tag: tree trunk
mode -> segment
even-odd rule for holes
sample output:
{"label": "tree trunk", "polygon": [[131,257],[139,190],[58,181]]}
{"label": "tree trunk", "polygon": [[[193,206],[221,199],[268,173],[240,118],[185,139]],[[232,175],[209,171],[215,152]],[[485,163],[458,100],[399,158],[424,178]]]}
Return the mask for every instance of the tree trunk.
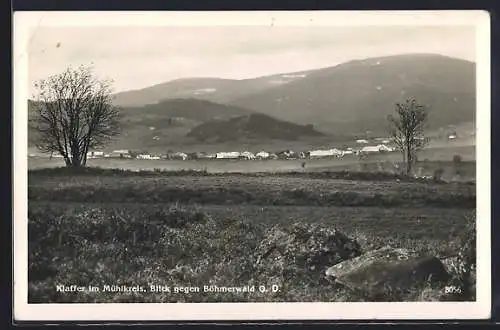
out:
{"label": "tree trunk", "polygon": [[73,155],[72,160],[72,166],[73,168],[77,168],[81,167],[81,160],[79,156],[80,155]]}
{"label": "tree trunk", "polygon": [[404,148],[402,150],[402,157],[403,161],[398,174],[403,174],[403,165],[405,170],[406,170],[406,152]]}
{"label": "tree trunk", "polygon": [[81,153],[82,151],[80,147],[77,142],[76,140],[71,146],[71,154],[72,166],[73,168],[77,168],[81,167],[83,158]]}
{"label": "tree trunk", "polygon": [[406,149],[407,155],[407,172],[407,176],[410,176],[411,173],[413,160],[412,155],[412,151],[410,146],[408,142],[408,145]]}

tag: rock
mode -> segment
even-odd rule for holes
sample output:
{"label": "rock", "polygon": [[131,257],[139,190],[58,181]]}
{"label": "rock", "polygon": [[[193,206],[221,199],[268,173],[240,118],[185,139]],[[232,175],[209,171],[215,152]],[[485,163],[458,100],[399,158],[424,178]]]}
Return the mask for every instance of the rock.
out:
{"label": "rock", "polygon": [[358,243],[332,227],[316,224],[295,224],[289,229],[274,227],[267,233],[255,250],[255,266],[258,273],[262,274],[264,278],[280,278],[284,281],[290,283],[304,280],[304,283],[312,283],[309,281],[325,281],[324,272],[331,265],[361,255],[361,250]]}
{"label": "rock", "polygon": [[378,250],[371,251],[353,259],[342,262],[331,267],[326,272],[326,276],[334,281],[355,291],[362,292],[368,299],[389,301],[408,298],[411,294],[416,294],[422,289],[431,285],[442,285],[449,279],[449,275],[441,261],[433,256],[424,255],[412,250],[386,247]]}

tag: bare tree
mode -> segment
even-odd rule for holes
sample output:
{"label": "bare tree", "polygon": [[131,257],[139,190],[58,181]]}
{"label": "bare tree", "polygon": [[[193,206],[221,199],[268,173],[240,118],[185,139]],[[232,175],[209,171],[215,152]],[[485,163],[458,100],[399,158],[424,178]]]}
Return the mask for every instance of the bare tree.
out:
{"label": "bare tree", "polygon": [[399,151],[401,151],[406,168],[406,174],[411,175],[412,166],[416,159],[416,155],[418,151],[426,146],[429,140],[424,135],[425,126],[428,116],[428,110],[426,106],[419,104],[414,98],[409,98],[403,103],[396,103],[395,115],[388,115],[389,127],[389,133]]}
{"label": "bare tree", "polygon": [[81,66],[75,69],[70,67],[60,74],[52,76],[35,84],[36,93],[30,123],[36,135],[36,146],[43,152],[58,153],[63,156],[67,167],[77,167],[86,166],[88,149],[99,148],[110,142],[111,138],[119,134],[119,114],[116,108],[112,105],[111,92],[111,81],[99,79],[93,74],[92,68],[88,66]]}

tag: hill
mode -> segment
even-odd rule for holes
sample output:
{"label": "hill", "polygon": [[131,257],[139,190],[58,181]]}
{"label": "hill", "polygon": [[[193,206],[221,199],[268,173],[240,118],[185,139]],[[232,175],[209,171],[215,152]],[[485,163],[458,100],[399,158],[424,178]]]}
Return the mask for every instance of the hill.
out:
{"label": "hill", "polygon": [[220,104],[208,101],[195,99],[168,99],[154,104],[148,104],[143,106],[133,107],[120,107],[120,111],[124,118],[127,126],[134,125],[151,125],[160,127],[172,125],[175,121],[190,120],[188,121],[203,122],[213,120],[221,120],[228,119],[234,116],[239,116],[253,113],[254,112],[237,106]]}
{"label": "hill", "polygon": [[179,79],[137,90],[121,92],[114,95],[114,103],[119,106],[142,106],[147,104],[156,103],[166,99],[171,99],[184,98],[206,100],[219,103],[227,103],[232,100],[250,94],[259,92],[269,88],[291,82],[304,77],[308,73],[304,72],[297,72],[277,75],[273,75],[243,80],[214,78],[187,78]]}
{"label": "hill", "polygon": [[467,61],[434,54],[408,54],[355,60],[332,67],[292,73],[287,73],[240,80],[213,78],[188,78],[175,80],[138,90],[123,92],[115,94],[115,105],[136,107],[157,103],[163,100],[183,98],[205,100],[217,103],[228,104],[266,114],[276,118],[300,124],[314,124],[318,130],[328,133],[355,135],[362,134],[368,130],[376,134],[384,134],[386,129],[386,116],[394,110],[394,104],[410,96],[431,107],[430,126],[432,130],[453,125],[474,121],[475,109],[475,63]]}
{"label": "hill", "polygon": [[210,121],[199,125],[192,129],[186,136],[193,137],[197,140],[203,142],[223,142],[244,139],[250,139],[261,140],[265,139],[284,140],[297,140],[303,137],[322,136],[323,134],[314,130],[312,126],[304,126],[278,120],[263,114],[251,114],[226,120]]}
{"label": "hill", "polygon": [[193,128],[208,121],[217,120],[226,120],[235,117],[252,114],[252,111],[235,106],[225,105],[203,100],[189,99],[168,99],[155,104],[150,104],[140,107],[121,107],[123,132],[119,140],[112,144],[117,147],[134,149],[138,148],[151,149],[180,146],[194,142],[187,135]]}
{"label": "hill", "polygon": [[277,118],[303,124],[316,124],[319,131],[342,133],[363,133],[367,130],[374,132],[385,132],[387,115],[393,112],[395,103],[403,101],[407,96],[413,96],[420,102],[431,106],[429,124],[431,129],[473,121],[475,113],[475,63],[443,56],[430,54],[413,54],[382,57],[351,61],[340,65],[311,72],[304,78],[279,86],[233,99],[231,104],[259,111]]}
{"label": "hill", "polygon": [[[186,136],[191,129],[207,121],[220,120],[225,120],[235,117],[252,114],[252,111],[235,106],[219,104],[203,100],[189,99],[171,99],[154,104],[150,104],[139,107],[118,107],[121,115],[122,129],[121,135],[110,146],[110,148],[132,148],[136,149],[174,145],[180,145],[191,142]],[[32,116],[36,102],[28,100],[28,109],[29,117]],[[29,131],[29,145],[33,147],[36,136],[33,131]]]}

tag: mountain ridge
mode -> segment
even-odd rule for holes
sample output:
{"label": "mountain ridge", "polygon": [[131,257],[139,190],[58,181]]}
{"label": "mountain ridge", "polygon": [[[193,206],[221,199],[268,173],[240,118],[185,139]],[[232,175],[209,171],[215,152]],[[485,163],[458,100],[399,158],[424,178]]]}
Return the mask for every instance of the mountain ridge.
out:
{"label": "mountain ridge", "polygon": [[274,86],[272,84],[287,83],[310,71],[300,71],[296,72],[276,74],[263,76],[254,78],[236,79],[221,78],[215,77],[192,77],[180,78],[146,87],[112,94],[115,105],[122,106],[138,106],[157,103],[169,98],[194,98],[206,100],[218,103],[227,103],[231,100],[240,95],[259,91]]}
{"label": "mountain ridge", "polygon": [[127,133],[126,142],[138,138],[136,144],[165,144],[181,142],[195,127],[214,120],[230,122],[231,118],[261,114],[267,115],[274,119],[302,126],[312,125],[316,131],[332,136],[363,136],[368,132],[372,134],[387,134],[387,114],[394,112],[395,102],[402,102],[409,96],[415,97],[419,102],[430,106],[429,130],[433,130],[475,121],[475,63],[442,55],[421,53],[415,54],[393,55],[356,59],[324,68],[276,74],[254,78],[236,80],[223,78],[193,77],[181,78],[141,89],[114,94],[116,105],[116,96],[120,95],[122,102],[127,103],[127,98],[138,105],[118,105],[125,117],[124,125]]}
{"label": "mountain ridge", "polygon": [[408,97],[415,97],[419,102],[430,106],[430,127],[434,128],[473,120],[475,113],[475,63],[440,55],[419,54],[409,55],[389,56],[350,61],[342,64],[312,73],[303,79],[257,93],[249,94],[241,98],[235,99],[229,103],[268,114],[276,118],[290,121],[301,124],[312,123],[344,132],[385,131],[387,115],[393,112],[396,102],[402,102]]}

